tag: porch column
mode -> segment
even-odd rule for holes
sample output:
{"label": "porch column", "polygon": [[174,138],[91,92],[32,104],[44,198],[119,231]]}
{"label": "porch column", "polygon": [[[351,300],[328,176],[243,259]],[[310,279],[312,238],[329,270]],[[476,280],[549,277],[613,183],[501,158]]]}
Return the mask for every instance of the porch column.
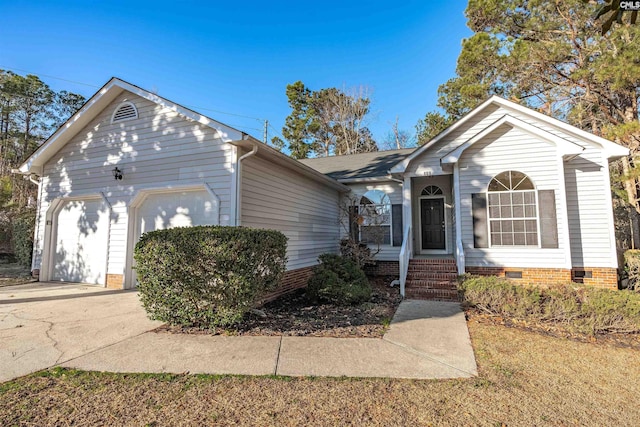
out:
{"label": "porch column", "polygon": [[455,249],[457,269],[458,269],[458,274],[464,274],[465,270],[465,260],[464,249],[462,241],[461,207],[460,183],[459,170],[459,163],[455,162],[453,170],[453,189],[455,213],[456,248]]}
{"label": "porch column", "polygon": [[[412,230],[412,205],[411,201],[412,197],[411,177],[405,177],[403,183],[402,187],[403,193],[403,222],[405,230],[409,224],[410,230]],[[410,234],[409,236],[403,236],[404,239],[413,237]]]}

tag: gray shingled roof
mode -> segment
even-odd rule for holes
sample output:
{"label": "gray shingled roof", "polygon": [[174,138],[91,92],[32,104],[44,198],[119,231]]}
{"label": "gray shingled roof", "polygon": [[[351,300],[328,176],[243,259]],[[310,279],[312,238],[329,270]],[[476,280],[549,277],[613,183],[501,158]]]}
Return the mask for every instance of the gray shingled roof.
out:
{"label": "gray shingled roof", "polygon": [[298,160],[302,163],[330,177],[338,180],[342,179],[363,178],[382,177],[387,175],[390,168],[414,151],[415,148],[407,149],[394,150],[339,156],[333,156]]}

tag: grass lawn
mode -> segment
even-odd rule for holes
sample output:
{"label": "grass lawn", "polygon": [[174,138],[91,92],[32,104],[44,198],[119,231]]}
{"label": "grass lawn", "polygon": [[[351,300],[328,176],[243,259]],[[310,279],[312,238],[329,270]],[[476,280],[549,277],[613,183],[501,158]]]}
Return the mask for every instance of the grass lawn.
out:
{"label": "grass lawn", "polygon": [[433,425],[636,425],[640,417],[640,350],[607,344],[578,342],[490,323],[480,323],[472,318],[469,325],[479,367],[479,377],[465,380],[435,380],[431,381],[368,379],[348,379],[171,375],[130,375],[57,370],[47,371],[0,385],[0,425],[212,425]]}

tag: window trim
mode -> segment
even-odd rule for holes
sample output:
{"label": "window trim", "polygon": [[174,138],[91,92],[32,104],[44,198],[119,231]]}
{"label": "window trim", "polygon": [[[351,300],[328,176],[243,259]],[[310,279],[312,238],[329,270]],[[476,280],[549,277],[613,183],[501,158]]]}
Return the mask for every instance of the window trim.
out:
{"label": "window trim", "polygon": [[[388,224],[381,224],[377,226],[389,226],[389,243],[380,242],[379,246],[392,247],[393,245],[393,215],[392,208],[393,204],[389,196],[385,191],[375,188],[367,190],[364,194],[359,196],[358,203],[359,215],[363,217],[361,210],[362,210],[361,206],[372,206],[376,207],[383,206],[388,206],[389,216],[389,220]],[[362,199],[371,191],[378,191],[384,194],[384,195],[388,201],[388,205],[382,204],[363,204]],[[362,242],[362,224],[358,228],[358,238],[359,242]],[[367,246],[372,245],[377,245],[376,243],[370,242],[366,242]]]}
{"label": "window trim", "polygon": [[[485,193],[486,197],[486,212],[487,224],[488,248],[493,249],[530,249],[541,248],[540,209],[539,203],[538,188],[537,186],[530,176],[519,171],[511,170],[506,170],[496,174],[491,178],[490,183],[497,176],[505,172],[518,172],[523,174],[533,184],[533,189],[521,190],[513,190],[489,191],[488,186]],[[526,192],[533,192],[536,210],[536,217],[508,218],[506,220],[528,220],[535,219],[536,223],[537,245],[498,245],[493,243],[491,228],[491,223],[494,221],[498,221],[505,220],[502,218],[491,218],[490,209],[489,194],[501,194],[524,193]]]}

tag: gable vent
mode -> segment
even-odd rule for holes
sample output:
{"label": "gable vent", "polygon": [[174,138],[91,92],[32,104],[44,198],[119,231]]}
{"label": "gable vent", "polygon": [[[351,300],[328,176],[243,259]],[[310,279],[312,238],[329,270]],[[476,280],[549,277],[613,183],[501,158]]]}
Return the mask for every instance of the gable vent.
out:
{"label": "gable vent", "polygon": [[129,102],[124,102],[117,107],[114,112],[112,118],[111,122],[114,123],[138,118],[138,114],[137,110],[133,104]]}

